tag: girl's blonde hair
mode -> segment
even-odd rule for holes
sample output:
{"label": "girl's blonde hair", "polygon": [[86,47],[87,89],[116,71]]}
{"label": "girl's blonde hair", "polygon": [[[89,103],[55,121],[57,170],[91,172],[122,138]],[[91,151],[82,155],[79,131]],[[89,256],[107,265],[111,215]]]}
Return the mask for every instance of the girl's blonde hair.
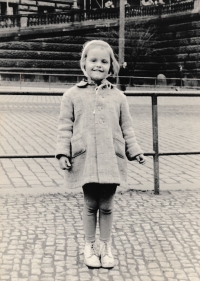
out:
{"label": "girl's blonde hair", "polygon": [[114,55],[113,49],[111,47],[108,43],[102,40],[92,40],[88,42],[86,42],[83,46],[83,48],[81,56],[80,65],[81,69],[86,77],[88,77],[88,75],[85,69],[86,64],[86,60],[88,52],[91,47],[101,46],[105,47],[108,51],[110,55],[110,67],[109,74],[115,77],[117,76],[120,68],[119,64],[116,59]]}

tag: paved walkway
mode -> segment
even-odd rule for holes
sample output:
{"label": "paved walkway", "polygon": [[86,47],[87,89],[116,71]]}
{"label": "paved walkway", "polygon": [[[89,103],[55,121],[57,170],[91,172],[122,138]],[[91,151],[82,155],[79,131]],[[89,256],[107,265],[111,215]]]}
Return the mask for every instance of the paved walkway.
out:
{"label": "paved walkway", "polygon": [[88,269],[83,262],[84,237],[81,220],[83,201],[82,194],[71,195],[67,194],[25,195],[6,196],[0,197],[1,228],[0,235],[1,240],[0,245],[0,280],[25,281],[52,281],[56,280],[73,281],[99,281],[103,280],[126,281],[200,281],[200,275],[200,203],[200,190],[194,192],[179,192],[175,191],[169,192],[165,191],[159,196],[155,196],[150,192],[130,191],[123,194],[117,194],[115,202],[115,209],[113,233],[113,251],[117,265],[112,270],[102,269]]}
{"label": "paved walkway", "polygon": [[[114,269],[88,269],[83,262],[84,236],[82,226],[82,210],[83,202],[82,193],[78,191],[71,193],[62,187],[62,173],[55,159],[51,158],[33,159],[1,159],[0,168],[0,280],[19,281],[99,281],[103,280],[124,281],[200,281],[200,184],[200,156],[182,156],[164,157],[160,159],[160,175],[161,193],[158,197],[153,194],[153,173],[152,160],[149,156],[147,166],[141,166],[134,162],[129,163],[128,182],[128,189],[121,188],[116,195],[113,234],[113,251],[116,262]],[[53,154],[55,145],[57,121],[59,111],[60,97],[30,96],[0,96],[0,155],[41,154]],[[165,99],[161,98],[159,102],[159,138],[161,151],[200,150],[200,125],[199,120],[200,99],[183,98]],[[149,98],[129,98],[131,112],[133,116],[134,126],[138,140],[144,151],[152,151],[151,116],[151,110]],[[96,236],[99,237],[99,229]]]}

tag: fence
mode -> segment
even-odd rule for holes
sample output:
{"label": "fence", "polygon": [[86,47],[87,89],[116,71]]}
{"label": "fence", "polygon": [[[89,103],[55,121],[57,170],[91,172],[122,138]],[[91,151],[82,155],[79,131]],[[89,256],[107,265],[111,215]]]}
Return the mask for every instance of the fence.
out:
{"label": "fence", "polygon": [[131,6],[126,8],[126,15],[127,19],[128,17],[147,16],[160,16],[163,14],[170,14],[182,12],[189,11],[194,9],[194,1],[181,1],[179,2],[174,3],[159,5],[135,6]]}
{"label": "fence", "polygon": [[[68,85],[76,83],[82,80],[84,76],[81,74],[68,74],[34,73],[12,72],[0,72],[0,86],[10,86],[19,87],[21,90],[24,87],[47,87],[50,89],[54,87],[65,87]],[[194,78],[167,78],[163,75],[159,75],[159,77],[148,77],[130,76],[128,81],[127,87],[132,87],[139,88],[141,87],[156,88],[156,89],[165,87],[172,89],[178,87],[183,87],[186,89],[200,89],[200,79]],[[120,83],[120,80],[111,78],[110,83]]]}
{"label": "fence", "polygon": [[[119,8],[113,8],[107,9],[103,9],[89,10],[72,10],[65,12],[60,13],[38,14],[9,15],[0,16],[0,28],[13,28],[28,27],[45,25],[58,24],[79,22],[99,20],[119,19]],[[190,11],[194,9],[194,0],[187,1],[180,1],[180,2],[161,5],[135,6],[125,7],[125,17],[130,18],[130,17],[159,16],[163,14],[169,14],[181,12]]]}
{"label": "fence", "polygon": [[[158,122],[158,97],[196,97],[200,97],[200,92],[196,91],[180,92],[170,91],[172,92],[160,91],[151,91],[126,91],[125,93],[127,97],[140,96],[145,97],[143,96],[151,97],[152,117],[152,121],[153,143],[153,152],[144,152],[145,156],[153,156],[154,178],[154,194],[157,195],[160,193],[159,172],[159,158],[164,156],[181,155],[195,155],[200,154],[200,151],[195,151],[191,152],[187,151],[183,152],[178,151],[176,152],[159,152],[159,140],[158,135],[159,137]],[[54,158],[54,155],[0,155],[0,159],[13,158]],[[8,90],[0,94],[1,95],[10,95],[10,91]],[[49,95],[48,91],[45,93],[38,93],[33,95]],[[53,96],[62,96],[62,93],[54,93]],[[31,94],[26,92],[19,94],[21,95],[29,95]],[[19,95],[17,91],[11,95]]]}
{"label": "fence", "polygon": [[152,115],[152,121],[153,143],[153,152],[151,153],[145,153],[146,156],[153,156],[154,170],[154,194],[158,194],[160,193],[159,172],[159,157],[162,156],[183,155],[191,155],[200,154],[200,151],[188,152],[189,151],[181,152],[159,152],[159,145],[158,134],[159,136],[158,127],[158,97],[164,96],[165,97],[200,97],[200,92],[196,91],[186,92],[186,93],[171,92],[167,92],[163,91],[155,92],[145,91],[147,92],[141,91],[134,91],[136,92],[130,91],[126,91],[126,96],[147,96],[151,97]]}

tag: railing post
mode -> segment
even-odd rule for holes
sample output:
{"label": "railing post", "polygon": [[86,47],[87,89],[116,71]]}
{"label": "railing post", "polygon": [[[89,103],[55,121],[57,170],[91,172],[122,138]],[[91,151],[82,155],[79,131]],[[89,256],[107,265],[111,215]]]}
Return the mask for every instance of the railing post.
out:
{"label": "railing post", "polygon": [[23,27],[21,28],[26,27],[28,26],[28,16],[26,15],[20,15],[20,27]]}
{"label": "railing post", "polygon": [[[124,55],[125,39],[125,12],[124,1],[122,0],[120,0],[120,14],[119,31],[119,49],[118,53],[119,57],[119,62],[121,65],[124,61]],[[110,10],[109,8],[108,10]]]}
{"label": "railing post", "polygon": [[157,100],[157,95],[155,94],[153,94],[151,98],[152,98],[152,122],[153,140],[153,147],[154,153],[155,153],[153,157],[154,169],[154,193],[155,195],[159,195],[159,154],[158,135],[158,119]]}
{"label": "railing post", "polygon": [[22,74],[20,72],[20,90],[21,88],[22,78]]}

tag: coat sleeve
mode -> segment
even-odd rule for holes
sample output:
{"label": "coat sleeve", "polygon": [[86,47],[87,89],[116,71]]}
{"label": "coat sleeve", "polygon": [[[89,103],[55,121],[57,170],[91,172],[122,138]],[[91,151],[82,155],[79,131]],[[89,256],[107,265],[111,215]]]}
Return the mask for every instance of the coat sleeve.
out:
{"label": "coat sleeve", "polygon": [[71,99],[68,94],[68,92],[66,92],[63,96],[61,103],[60,116],[59,115],[58,127],[57,140],[55,158],[59,158],[60,155],[64,155],[68,157],[69,159],[71,156],[71,139],[73,131],[74,115],[73,104]]}
{"label": "coat sleeve", "polygon": [[133,123],[131,115],[130,116],[129,105],[126,96],[123,95],[122,100],[120,111],[120,124],[123,136],[125,140],[126,150],[126,155],[129,161],[136,159],[135,158],[135,157],[143,152],[137,142],[133,127]]}

